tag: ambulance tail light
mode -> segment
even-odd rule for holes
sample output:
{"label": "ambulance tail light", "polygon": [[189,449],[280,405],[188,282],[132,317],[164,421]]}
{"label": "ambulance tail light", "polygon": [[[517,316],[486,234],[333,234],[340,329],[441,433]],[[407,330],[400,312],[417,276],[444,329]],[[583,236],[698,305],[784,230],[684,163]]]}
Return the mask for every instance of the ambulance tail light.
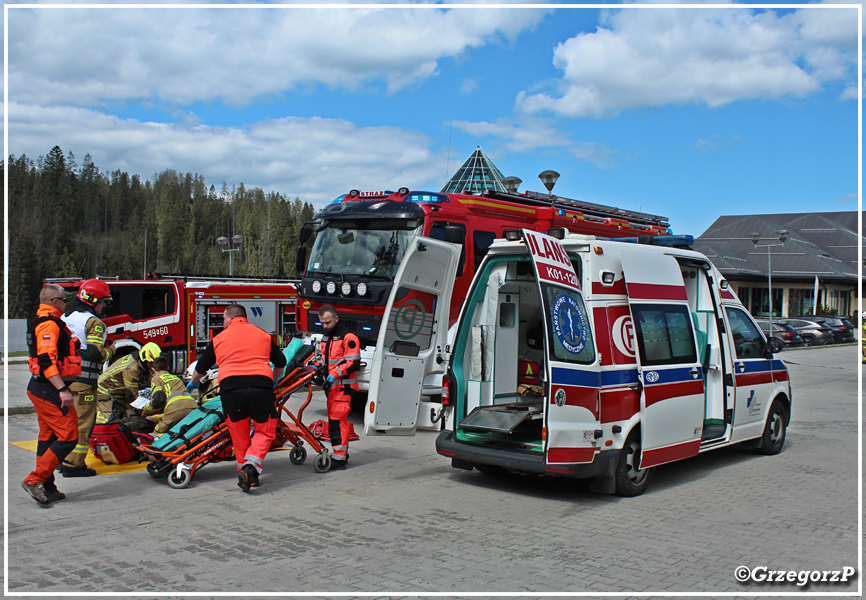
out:
{"label": "ambulance tail light", "polygon": [[441,401],[443,406],[451,406],[451,390],[453,382],[450,376],[446,374],[443,378],[442,384]]}
{"label": "ambulance tail light", "polygon": [[542,441],[546,441],[547,439],[547,429],[546,427],[542,427]]}

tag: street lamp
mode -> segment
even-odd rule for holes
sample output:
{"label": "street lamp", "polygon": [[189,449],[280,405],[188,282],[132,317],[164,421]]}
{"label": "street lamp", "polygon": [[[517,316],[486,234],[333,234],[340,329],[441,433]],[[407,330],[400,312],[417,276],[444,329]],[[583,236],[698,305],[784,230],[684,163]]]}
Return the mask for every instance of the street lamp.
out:
{"label": "street lamp", "polygon": [[759,241],[761,240],[761,235],[758,233],[751,233],[749,236],[756,249],[767,247],[768,265],[768,295],[769,321],[771,325],[771,332],[773,319],[772,286],[771,255],[770,248],[783,246],[788,234],[788,230],[779,230],[775,233],[782,244],[771,244],[759,245]]}
{"label": "street lamp", "polygon": [[555,171],[551,170],[546,170],[539,174],[539,178],[542,182],[547,190],[549,199],[553,202],[552,191],[555,184],[560,176],[560,174]]}
{"label": "street lamp", "polygon": [[519,186],[523,181],[517,177],[513,176],[510,176],[503,179],[502,183],[507,192],[512,193],[517,193]]}
{"label": "street lamp", "polygon": [[231,248],[227,248],[230,242],[229,238],[222,236],[218,237],[216,241],[221,247],[223,253],[229,252],[230,268],[230,276],[234,275],[233,274],[232,252],[240,252],[241,247],[243,240],[243,235],[237,234],[231,238],[232,246]]}

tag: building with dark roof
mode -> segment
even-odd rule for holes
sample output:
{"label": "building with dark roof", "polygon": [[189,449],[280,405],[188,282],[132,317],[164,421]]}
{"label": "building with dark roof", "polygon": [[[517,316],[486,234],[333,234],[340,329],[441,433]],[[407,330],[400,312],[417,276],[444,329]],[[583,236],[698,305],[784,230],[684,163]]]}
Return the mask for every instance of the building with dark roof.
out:
{"label": "building with dark roof", "polygon": [[[772,305],[774,318],[812,314],[817,295],[817,306],[843,316],[853,316],[858,312],[859,284],[865,272],[857,254],[861,239],[858,232],[859,216],[857,211],[842,212],[742,215],[722,216],[705,232],[695,240],[694,248],[708,256],[726,278],[745,306],[757,317],[766,317],[769,311],[768,274],[772,280]],[[753,233],[761,235],[757,245],[751,239]],[[777,232],[786,232],[784,244]]]}

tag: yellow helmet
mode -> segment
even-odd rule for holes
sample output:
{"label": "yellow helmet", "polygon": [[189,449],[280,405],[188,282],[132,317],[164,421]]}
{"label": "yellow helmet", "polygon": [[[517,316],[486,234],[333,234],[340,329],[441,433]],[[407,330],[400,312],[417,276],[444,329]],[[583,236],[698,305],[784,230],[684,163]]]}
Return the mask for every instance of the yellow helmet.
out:
{"label": "yellow helmet", "polygon": [[153,342],[149,342],[144,345],[141,349],[139,353],[139,358],[141,362],[152,362],[153,360],[161,355],[161,349],[157,344]]}

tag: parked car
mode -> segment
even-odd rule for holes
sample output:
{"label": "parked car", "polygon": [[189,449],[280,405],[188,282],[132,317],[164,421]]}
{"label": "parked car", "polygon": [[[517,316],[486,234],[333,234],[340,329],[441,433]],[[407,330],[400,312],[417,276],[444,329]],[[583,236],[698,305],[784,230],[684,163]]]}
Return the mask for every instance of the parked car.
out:
{"label": "parked car", "polygon": [[823,315],[821,316],[810,316],[798,317],[801,319],[818,323],[828,327],[833,330],[834,337],[836,343],[847,343],[856,341],[856,334],[853,324],[845,317]]}
{"label": "parked car", "polygon": [[769,345],[773,352],[779,352],[785,348],[803,346],[805,343],[803,338],[799,332],[791,326],[787,324],[776,322],[773,323],[773,328],[772,335],[770,335],[770,323],[767,321],[757,321],[758,324],[768,341]]}
{"label": "parked car", "polygon": [[810,320],[794,318],[782,319],[776,322],[789,325],[799,332],[803,339],[805,346],[811,346],[835,344],[835,337],[832,329],[822,323],[818,323]]}

